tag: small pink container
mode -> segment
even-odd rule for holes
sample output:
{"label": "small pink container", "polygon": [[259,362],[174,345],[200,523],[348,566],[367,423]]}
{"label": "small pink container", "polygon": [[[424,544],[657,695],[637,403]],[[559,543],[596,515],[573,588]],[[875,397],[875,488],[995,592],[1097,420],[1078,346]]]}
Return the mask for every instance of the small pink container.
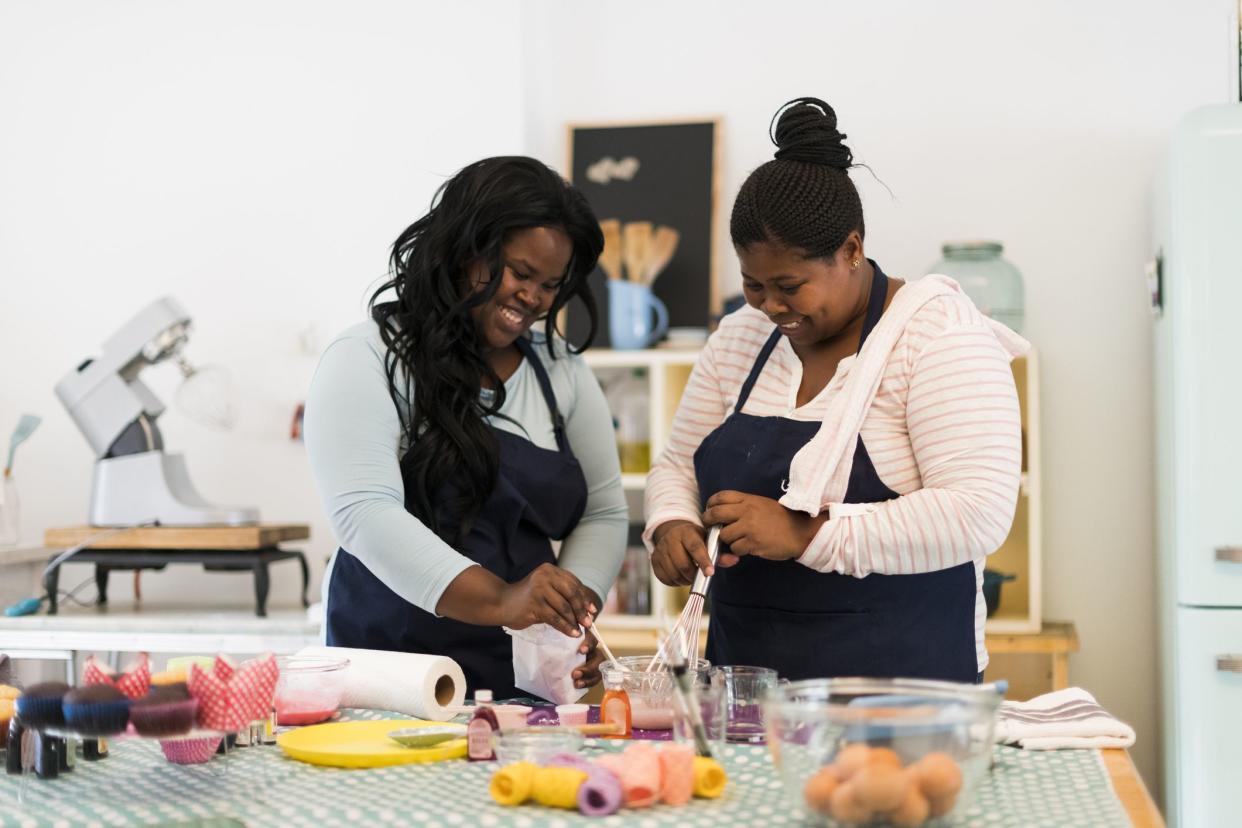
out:
{"label": "small pink container", "polygon": [[585,704],[565,704],[556,706],[556,710],[559,722],[561,726],[574,726],[586,724],[589,709],[589,705]]}
{"label": "small pink container", "polygon": [[501,731],[527,727],[527,717],[533,708],[524,705],[508,704],[502,704],[493,707]]}

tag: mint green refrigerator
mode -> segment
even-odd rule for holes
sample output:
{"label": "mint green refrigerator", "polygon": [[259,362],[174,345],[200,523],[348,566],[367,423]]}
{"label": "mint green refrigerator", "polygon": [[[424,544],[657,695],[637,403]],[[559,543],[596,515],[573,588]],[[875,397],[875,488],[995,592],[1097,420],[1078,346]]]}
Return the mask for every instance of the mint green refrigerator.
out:
{"label": "mint green refrigerator", "polygon": [[1155,255],[1147,271],[1154,319],[1157,456],[1157,555],[1159,571],[1165,801],[1170,826],[1242,826],[1242,530],[1242,102],[1208,107],[1189,113],[1175,128],[1165,166],[1159,175],[1155,201]]}

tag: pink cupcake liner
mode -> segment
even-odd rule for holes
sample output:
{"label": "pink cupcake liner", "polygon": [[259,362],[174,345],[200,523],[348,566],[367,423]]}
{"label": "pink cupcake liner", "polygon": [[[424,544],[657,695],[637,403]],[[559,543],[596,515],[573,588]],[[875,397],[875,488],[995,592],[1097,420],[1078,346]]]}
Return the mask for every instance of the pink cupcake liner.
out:
{"label": "pink cupcake liner", "polygon": [[198,738],[169,740],[160,740],[159,744],[166,758],[171,762],[178,764],[198,764],[207,762],[214,756],[222,740],[220,736]]}

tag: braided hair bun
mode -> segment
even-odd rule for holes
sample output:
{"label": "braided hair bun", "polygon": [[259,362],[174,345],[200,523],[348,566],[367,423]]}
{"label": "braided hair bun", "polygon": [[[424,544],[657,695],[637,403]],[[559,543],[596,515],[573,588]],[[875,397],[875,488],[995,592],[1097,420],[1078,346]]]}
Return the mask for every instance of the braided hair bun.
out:
{"label": "braided hair bun", "polygon": [[793,100],[780,107],[768,129],[771,139],[778,148],[774,158],[826,165],[844,171],[852,165],[852,153],[844,143],[846,135],[838,131],[836,113],[829,104],[817,98],[805,97]]}
{"label": "braided hair bun", "polygon": [[802,250],[808,258],[831,258],[853,230],[864,236],[865,232],[861,200],[846,171],[853,165],[852,153],[844,143],[846,136],[838,130],[836,112],[819,98],[805,97],[786,102],[777,112],[769,126],[769,134],[777,148],[774,159],[753,170],[740,189],[731,214],[730,229],[733,245],[744,249],[757,242],[773,243]]}

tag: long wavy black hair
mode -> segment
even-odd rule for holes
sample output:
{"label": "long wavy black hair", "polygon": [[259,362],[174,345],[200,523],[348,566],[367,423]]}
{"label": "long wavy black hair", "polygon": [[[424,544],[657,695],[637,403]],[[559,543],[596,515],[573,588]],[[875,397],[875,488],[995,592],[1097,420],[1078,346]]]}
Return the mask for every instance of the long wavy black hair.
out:
{"label": "long wavy black hair", "polygon": [[[544,323],[549,356],[554,359],[553,340],[564,337],[557,324],[558,312],[577,297],[590,319],[587,339],[574,352],[585,350],[595,336],[598,314],[587,280],[602,250],[603,236],[596,218],[584,196],[543,163],[525,156],[485,158],[462,169],[438,189],[428,213],[406,228],[392,245],[388,280],[371,297],[370,308],[387,349],[385,362],[390,394],[400,413],[402,400],[409,400],[409,415],[401,421],[408,450],[402,462],[407,476],[406,507],[448,543],[456,545],[466,533],[497,482],[500,445],[484,418],[498,414],[506,399],[503,383],[488,362],[470,310],[491,300],[501,283],[504,265],[503,246],[516,230],[549,226],[563,230],[571,241],[572,253],[567,272]],[[472,290],[470,272],[480,264],[487,266],[491,278],[482,290]],[[494,393],[484,402],[479,395],[485,380]],[[391,289],[396,299],[379,301]]]}

